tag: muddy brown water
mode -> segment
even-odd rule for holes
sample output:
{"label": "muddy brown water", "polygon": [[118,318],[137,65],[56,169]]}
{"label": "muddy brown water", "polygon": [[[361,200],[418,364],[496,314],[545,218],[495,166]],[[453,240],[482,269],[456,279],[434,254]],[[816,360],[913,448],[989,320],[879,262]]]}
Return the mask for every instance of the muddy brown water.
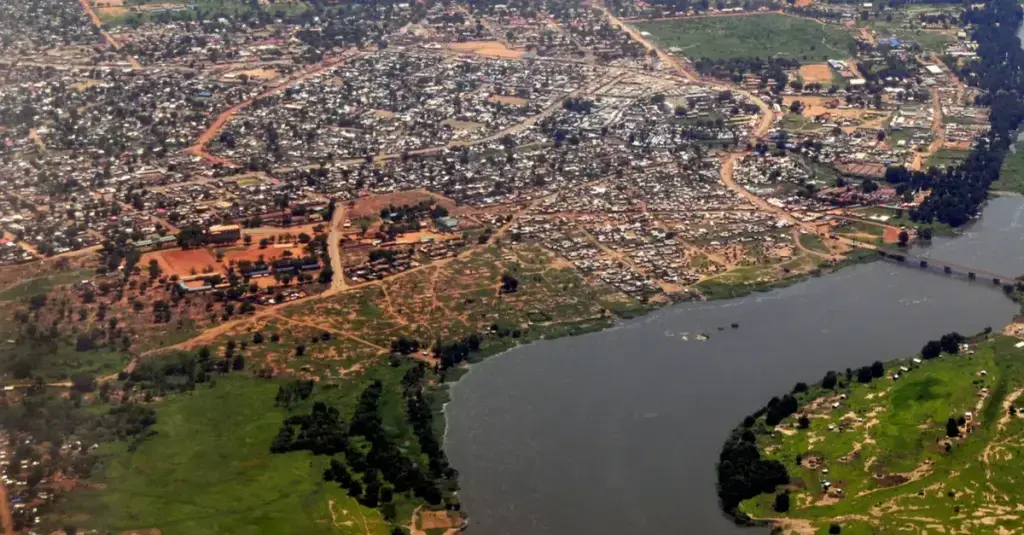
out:
{"label": "muddy brown water", "polygon": [[[714,466],[724,438],[742,418],[799,381],[817,381],[830,369],[842,370],[915,353],[929,339],[954,330],[967,334],[1005,325],[1018,309],[995,287],[877,261],[775,291],[727,301],[675,305],[602,332],[521,346],[477,365],[452,388],[453,399],[446,408],[448,428],[444,446],[454,467],[460,471],[463,504],[470,517],[470,535],[663,534],[762,534],[768,530],[737,527],[720,513],[716,498]],[[991,200],[984,213],[961,237],[939,239],[917,252],[954,263],[1005,274],[1024,273],[1024,197],[1004,197]],[[710,341],[693,341],[700,332],[710,333]]]}

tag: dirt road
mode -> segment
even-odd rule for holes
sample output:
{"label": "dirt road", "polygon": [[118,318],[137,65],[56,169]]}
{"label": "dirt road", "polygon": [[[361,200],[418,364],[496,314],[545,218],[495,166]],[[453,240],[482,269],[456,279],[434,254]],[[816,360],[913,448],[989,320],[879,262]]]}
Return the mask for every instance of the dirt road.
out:
{"label": "dirt road", "polygon": [[754,205],[763,210],[777,215],[779,218],[797,226],[807,226],[795,218],[785,210],[780,207],[775,206],[751,192],[734,181],[734,170],[736,162],[745,155],[738,153],[730,153],[725,158],[722,163],[720,174],[723,182],[727,187],[745,198]]}
{"label": "dirt road", "polygon": [[[92,7],[90,0],[79,0],[85,12],[92,22],[94,26],[100,30],[100,34],[115,51],[121,51],[121,44],[102,28],[102,22]],[[142,69],[143,67],[134,56],[126,55],[126,59],[134,69]]]}
{"label": "dirt road", "polygon": [[[602,11],[608,19],[611,25],[620,27],[633,39],[649,50],[654,50],[658,57],[664,64],[672,66],[679,74],[691,81],[702,81],[700,74],[692,70],[682,61],[666,52],[641,34],[637,29],[626,23],[614,15],[603,4],[597,3],[593,6]],[[721,85],[707,84],[716,90],[727,90],[742,95],[757,105],[760,110],[760,117],[758,123],[751,133],[752,142],[758,140],[768,134],[774,122],[775,114],[771,107],[759,97],[735,85]]]}
{"label": "dirt road", "polygon": [[345,217],[345,212],[344,203],[340,203],[336,202],[334,212],[330,224],[328,235],[328,252],[333,273],[331,287],[324,295],[333,295],[345,291],[348,287],[344,277],[344,265],[341,253],[340,242],[342,235],[342,227]]}
{"label": "dirt road", "polygon": [[0,520],[2,520],[3,526],[3,531],[4,535],[15,535],[15,531],[13,525],[13,519],[7,492],[6,485],[0,480]]}
{"label": "dirt road", "polygon": [[[359,57],[361,53],[353,53],[351,50],[340,56],[326,59],[309,67],[295,75],[289,77],[256,96],[241,102],[220,113],[210,126],[201,134],[194,145],[185,149],[185,152],[198,156],[212,163],[238,167],[238,164],[227,158],[219,157],[206,152],[206,147],[220,132],[227,123],[236,113],[252,104],[256,100],[261,99],[283,91],[294,84],[300,82],[331,68],[335,67],[352,58]],[[84,3],[89,0],[80,0]]]}

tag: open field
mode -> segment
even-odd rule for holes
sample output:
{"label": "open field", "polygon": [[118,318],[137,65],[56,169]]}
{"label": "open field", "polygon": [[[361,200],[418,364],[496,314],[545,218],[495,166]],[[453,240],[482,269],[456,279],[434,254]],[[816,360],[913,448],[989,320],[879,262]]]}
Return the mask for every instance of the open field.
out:
{"label": "open field", "polygon": [[[1021,502],[1019,452],[1024,436],[1024,418],[1011,409],[1024,390],[1024,349],[1015,348],[1018,339],[991,335],[970,341],[970,350],[916,363],[907,358],[884,364],[884,374],[865,383],[841,373],[834,389],[813,385],[808,392],[794,394],[800,408],[775,426],[768,426],[761,417],[752,425],[762,457],[782,462],[789,474],[790,509],[784,513],[773,510],[774,494],[765,494],[742,503],[740,509],[752,517],[777,520],[784,527],[803,533],[826,533],[831,523],[841,524],[842,533],[894,533],[898,532],[1009,533],[1024,526],[1017,504]],[[962,418],[956,425],[957,436],[950,437],[946,420]],[[801,416],[810,419],[806,429],[797,425]]]}
{"label": "open field", "polygon": [[[140,443],[133,452],[126,443],[105,444],[100,451],[105,458],[97,480],[98,490],[81,490],[69,494],[61,510],[80,528],[88,527],[116,532],[156,529],[162,534],[285,533],[376,535],[391,532],[376,510],[362,507],[336,484],[324,482],[321,476],[328,459],[303,452],[272,454],[268,450],[287,412],[273,403],[280,383],[237,376],[218,377],[216,384],[157,403],[156,434]],[[330,397],[342,407],[353,407],[359,388],[334,389]],[[397,372],[385,369],[381,373],[392,374]]]}
{"label": "open field", "polygon": [[954,229],[948,225],[940,222],[924,223],[918,223],[910,219],[909,214],[905,211],[901,211],[880,207],[872,207],[853,210],[851,213],[856,216],[874,220],[884,224],[899,228],[903,227],[920,229],[929,228],[933,233],[933,235],[950,235],[954,234]]}
{"label": "open field", "polygon": [[520,58],[526,53],[521,50],[508,49],[503,43],[496,41],[468,41],[466,42],[452,43],[447,46],[453,50],[464,52],[471,52],[479,55],[506,58]]}
{"label": "open field", "polygon": [[71,284],[90,277],[94,270],[84,269],[57,273],[44,277],[28,279],[8,287],[0,292],[0,302],[14,300],[29,297],[38,294],[43,294],[47,293],[56,286],[67,284]]}
{"label": "open field", "polygon": [[147,266],[151,259],[156,259],[163,271],[169,275],[175,274],[182,278],[191,275],[200,274],[207,270],[213,271],[217,269],[218,263],[216,258],[208,249],[199,248],[186,250],[180,249],[157,251],[145,254],[140,262],[140,266]]}
{"label": "open field", "polygon": [[659,44],[666,48],[677,47],[682,49],[681,54],[692,59],[706,58],[713,59],[747,58],[773,56],[790,58],[805,63],[819,63],[825,59],[840,57],[845,58],[850,55],[853,39],[848,33],[834,26],[828,26],[812,21],[779,14],[753,14],[749,15],[657,21],[636,24],[637,28],[650,33]]}
{"label": "open field", "polygon": [[964,160],[968,155],[970,151],[943,148],[937,151],[927,158],[927,165],[931,166],[946,167],[951,165],[955,165]]}
{"label": "open field", "polygon": [[783,106],[786,110],[794,102],[799,100],[803,105],[802,117],[809,120],[828,113],[829,121],[839,123],[845,120],[856,121],[860,126],[878,128],[882,128],[891,114],[890,112],[870,109],[851,107],[842,108],[832,105],[841,100],[834,97],[802,96],[787,96],[783,98]]}
{"label": "open field", "polygon": [[807,254],[801,254],[785,261],[739,267],[700,282],[695,287],[708,299],[721,299],[739,297],[758,291],[766,291],[790,285],[820,271],[821,266],[816,259]]}
{"label": "open field", "polygon": [[[195,0],[188,2],[167,2],[163,0],[134,0],[125,2],[121,6],[100,8],[97,11],[105,27],[119,26],[129,22],[140,23],[155,21],[158,17],[172,17],[178,20],[195,20],[198,9],[208,16],[242,16],[258,9],[274,16],[286,16],[299,14],[309,9],[308,3],[300,2],[276,2],[272,4],[242,2],[238,0]],[[98,0],[97,5],[106,4],[105,0]],[[159,11],[167,8],[174,8],[169,11]]]}
{"label": "open field", "polygon": [[265,248],[259,248],[255,242],[252,247],[235,247],[224,250],[223,263],[226,265],[232,262],[239,262],[244,261],[257,262],[261,257],[266,262],[271,262],[274,260],[284,258],[286,252],[291,253],[291,256],[297,258],[303,256],[305,253],[302,247],[291,247],[289,243],[282,246],[279,244],[272,245]]}
{"label": "open field", "polygon": [[802,65],[799,69],[799,74],[804,84],[812,83],[831,84],[833,77],[833,71],[829,65],[825,63],[820,63],[816,64],[810,64]]}
{"label": "open field", "polygon": [[[379,347],[389,347],[392,341],[402,336],[414,338],[427,346],[437,340],[452,340],[474,334],[484,335],[484,346],[504,347],[567,329],[589,322],[604,324],[610,321],[609,314],[631,316],[644,309],[644,305],[606,285],[588,283],[573,268],[555,267],[552,254],[533,245],[501,248],[490,247],[462,255],[443,265],[431,265],[419,270],[335,296],[329,299],[289,308],[282,313],[286,317],[331,332],[342,332]],[[518,289],[513,293],[501,293],[500,288],[502,274],[508,274],[519,280]]]}
{"label": "open field", "polygon": [[993,183],[992,188],[994,190],[1008,191],[1020,193],[1024,193],[1024,151],[1018,146],[1017,150],[1007,152],[1000,170],[999,179]]}

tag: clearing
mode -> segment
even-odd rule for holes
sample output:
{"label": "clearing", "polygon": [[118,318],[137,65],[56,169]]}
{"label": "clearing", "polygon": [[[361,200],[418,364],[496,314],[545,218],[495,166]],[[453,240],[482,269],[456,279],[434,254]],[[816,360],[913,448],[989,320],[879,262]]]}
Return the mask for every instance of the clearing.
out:
{"label": "clearing", "polygon": [[219,263],[214,255],[208,250],[200,248],[187,250],[179,249],[153,252],[145,254],[138,265],[143,267],[148,266],[151,259],[156,259],[162,270],[168,275],[175,274],[182,278],[206,272],[212,272],[216,270]]}
{"label": "clearing", "polygon": [[799,68],[799,72],[804,84],[813,83],[820,83],[824,85],[831,85],[833,81],[833,70],[827,63],[811,64],[803,65]]}
{"label": "clearing", "polygon": [[508,58],[520,58],[525,55],[525,51],[510,49],[502,43],[497,41],[466,41],[468,42],[452,43],[447,46],[454,50],[464,52],[469,52],[480,55],[486,56]]}
{"label": "clearing", "polygon": [[[271,455],[269,449],[288,411],[275,406],[274,401],[280,382],[229,375],[217,378],[217,384],[156,403],[157,417],[156,434],[140,442],[133,452],[128,443],[105,443],[99,452],[107,458],[93,488],[69,493],[61,510],[74,518],[77,526],[115,532],[156,528],[163,535],[186,534],[281,533],[377,535],[391,532],[377,511],[361,506],[336,484],[325,483],[321,476],[329,458],[301,452]],[[350,397],[345,404],[353,404],[359,388],[346,388]]]}
{"label": "clearing", "polygon": [[805,19],[775,13],[656,21],[635,24],[639,30],[648,32],[664,48],[678,47],[686,57],[696,60],[701,58],[720,60],[773,56],[790,58],[805,63],[818,63],[826,59],[849,57],[854,41],[848,33],[840,28]]}

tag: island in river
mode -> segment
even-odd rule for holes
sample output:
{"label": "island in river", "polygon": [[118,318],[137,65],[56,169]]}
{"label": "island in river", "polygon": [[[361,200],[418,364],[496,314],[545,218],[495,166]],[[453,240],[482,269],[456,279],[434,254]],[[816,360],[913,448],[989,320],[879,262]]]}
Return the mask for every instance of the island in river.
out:
{"label": "island in river", "polygon": [[968,339],[952,332],[923,346],[919,356],[828,373],[816,384],[797,383],[789,394],[772,398],[765,407],[746,418],[731,434],[722,451],[718,468],[720,496],[724,506],[740,521],[769,522],[786,533],[944,533],[1013,533],[1024,527],[1021,514],[1020,451],[1024,441],[1024,411],[1016,407],[1024,388],[1024,344],[1018,339],[987,332]]}

